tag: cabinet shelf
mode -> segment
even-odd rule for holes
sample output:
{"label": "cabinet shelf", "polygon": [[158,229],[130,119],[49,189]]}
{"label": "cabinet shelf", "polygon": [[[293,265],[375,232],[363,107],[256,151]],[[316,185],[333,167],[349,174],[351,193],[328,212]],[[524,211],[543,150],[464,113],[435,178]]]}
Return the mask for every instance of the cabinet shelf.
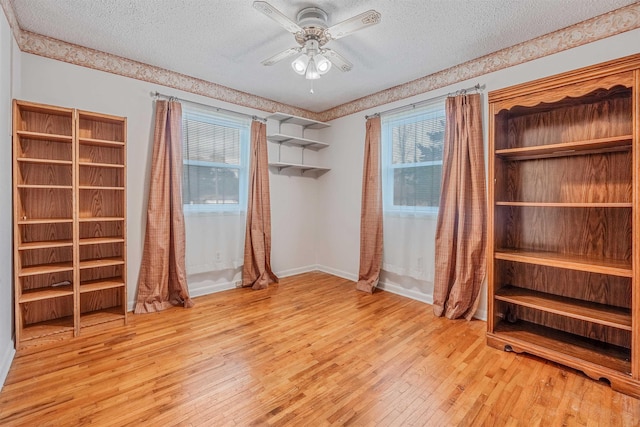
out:
{"label": "cabinet shelf", "polygon": [[631,311],[627,309],[554,295],[527,289],[510,286],[506,286],[496,291],[495,296],[496,300],[531,308],[538,310],[570,317],[619,329],[631,331],[632,327]]}
{"label": "cabinet shelf", "polygon": [[67,334],[72,337],[74,330],[74,325],[73,327],[74,320],[72,316],[63,317],[27,325],[24,326],[21,332],[21,341],[30,341],[46,337],[51,337],[57,335]]}
{"label": "cabinet shelf", "polygon": [[83,313],[81,313],[80,318],[80,324],[81,328],[85,328],[111,322],[118,321],[125,321],[125,315],[119,307],[110,308]]}
{"label": "cabinet shelf", "polygon": [[45,159],[41,158],[23,157],[16,158],[17,162],[22,163],[44,164],[45,165],[72,165],[72,161],[65,160]]}
{"label": "cabinet shelf", "polygon": [[79,267],[81,270],[94,268],[105,267],[111,266],[124,265],[125,261],[122,257],[109,257],[111,258],[106,258],[82,261],[79,263]]}
{"label": "cabinet shelf", "polygon": [[108,279],[94,280],[81,283],[80,288],[80,294],[85,293],[117,288],[121,288],[125,286],[125,282],[120,278],[112,278]]}
{"label": "cabinet shelf", "polygon": [[20,138],[36,140],[43,141],[50,141],[71,143],[73,141],[73,137],[70,135],[63,135],[46,133],[29,131],[23,130],[17,130],[16,135]]}
{"label": "cabinet shelf", "polygon": [[37,218],[33,219],[25,219],[17,221],[17,225],[28,225],[43,224],[66,223],[72,223],[74,219],[70,218]]}
{"label": "cabinet shelf", "polygon": [[88,138],[79,137],[78,139],[79,143],[83,145],[87,145],[107,147],[124,147],[126,142],[108,140]]}
{"label": "cabinet shelf", "polygon": [[22,268],[18,273],[18,277],[23,277],[43,274],[54,273],[69,271],[73,270],[73,262],[62,262],[60,263],[55,263],[38,265],[26,267]]}
{"label": "cabinet shelf", "polygon": [[77,163],[82,167],[90,167],[109,168],[124,168],[123,164],[104,163],[94,162],[81,162],[83,161]]}
{"label": "cabinet shelf", "polygon": [[101,244],[118,243],[122,243],[126,240],[122,237],[100,237],[96,238],[81,238],[79,241],[79,245],[83,246],[84,245],[96,245]]}
{"label": "cabinet shelf", "polygon": [[101,190],[120,191],[124,191],[125,188],[120,186],[78,186],[79,190]]}
{"label": "cabinet shelf", "polygon": [[318,171],[325,172],[331,169],[317,166],[298,164],[293,163],[277,162],[269,162],[269,166],[278,168],[279,172],[284,169],[301,170],[302,172],[311,171]]}
{"label": "cabinet shelf", "polygon": [[268,139],[275,142],[300,146],[307,148],[314,149],[320,149],[328,147],[330,144],[305,138],[281,134],[276,134],[268,135],[267,138]]}
{"label": "cabinet shelf", "polygon": [[630,357],[631,355],[628,349],[608,344],[527,322],[519,321],[513,324],[502,321],[497,324],[494,331],[490,336],[506,339],[514,346],[518,347],[522,350],[544,355],[544,357],[566,364],[582,363],[593,370],[599,370],[603,367],[618,373],[629,375],[631,371]]}
{"label": "cabinet shelf", "polygon": [[64,185],[53,185],[31,184],[20,184],[16,186],[16,187],[20,189],[58,189],[69,190],[73,189],[73,187],[69,185],[70,186]]}
{"label": "cabinet shelf", "polygon": [[101,222],[120,221],[124,221],[125,217],[81,217],[80,219],[79,217],[79,222]]}
{"label": "cabinet shelf", "polygon": [[609,152],[630,150],[633,139],[632,134],[612,137],[586,140],[545,145],[504,149],[499,149],[495,150],[495,155],[512,160],[525,160],[588,154]]}
{"label": "cabinet shelf", "polygon": [[628,202],[614,202],[610,203],[604,202],[519,202],[497,201],[496,206],[532,207],[548,207],[571,208],[632,208],[634,203]]}
{"label": "cabinet shelf", "polygon": [[20,303],[25,303],[49,299],[62,297],[69,296],[73,295],[73,285],[63,285],[63,286],[44,288],[35,290],[23,291],[23,292],[19,300]]}
{"label": "cabinet shelf", "polygon": [[266,118],[278,121],[282,123],[288,124],[292,124],[300,126],[307,129],[320,129],[330,127],[330,124],[297,116],[292,115],[284,113],[277,112],[273,114],[266,117]]}
{"label": "cabinet shelf", "polygon": [[40,249],[55,248],[69,247],[73,246],[73,240],[51,240],[49,241],[38,241],[32,242],[22,243],[17,246],[19,251]]}
{"label": "cabinet shelf", "polygon": [[527,263],[567,269],[625,277],[632,277],[632,269],[631,262],[616,260],[612,260],[551,252],[521,250],[507,249],[497,249],[494,255],[495,259]]}

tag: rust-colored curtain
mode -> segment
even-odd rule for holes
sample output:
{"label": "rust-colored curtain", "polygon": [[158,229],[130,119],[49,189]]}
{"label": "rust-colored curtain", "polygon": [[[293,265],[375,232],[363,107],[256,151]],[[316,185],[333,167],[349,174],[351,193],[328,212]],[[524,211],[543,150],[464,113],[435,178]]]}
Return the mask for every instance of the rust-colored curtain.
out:
{"label": "rust-colored curtain", "polygon": [[355,288],[361,291],[372,293],[378,283],[381,269],[383,245],[382,195],[380,169],[380,149],[381,127],[380,116],[367,119],[364,156],[361,213],[359,280]]}
{"label": "rust-colored curtain", "polygon": [[271,249],[271,223],[270,200],[266,131],[266,124],[259,121],[253,120],[251,128],[251,150],[250,157],[249,192],[245,240],[243,274],[242,284],[246,287],[250,286],[255,290],[267,288],[270,282],[278,282],[278,278],[272,271],[270,263]]}
{"label": "rust-colored curtain", "polygon": [[147,223],[141,268],[138,283],[137,301],[134,313],[146,313],[160,311],[174,305],[181,305],[192,308],[193,303],[189,296],[186,278],[185,257],[185,232],[182,197],[182,122],[181,103],[172,101],[158,100],[156,104],[156,114],[154,132],[154,144],[147,214]]}
{"label": "rust-colored curtain", "polygon": [[433,310],[436,316],[445,316],[451,319],[463,317],[470,321],[476,311],[479,303],[480,289],[486,273],[486,188],[480,94],[472,94],[446,98],[446,124],[443,156],[441,194],[436,230],[436,268],[434,282]]}

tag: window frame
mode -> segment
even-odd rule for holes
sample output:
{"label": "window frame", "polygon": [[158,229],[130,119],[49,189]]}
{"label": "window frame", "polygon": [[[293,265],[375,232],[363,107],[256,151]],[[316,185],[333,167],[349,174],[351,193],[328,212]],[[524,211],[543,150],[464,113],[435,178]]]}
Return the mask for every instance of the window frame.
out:
{"label": "window frame", "polygon": [[[217,111],[189,106],[184,106],[182,112],[182,123],[189,119],[224,127],[231,127],[239,130],[239,164],[231,164],[202,160],[190,160],[183,157],[183,168],[190,166],[201,166],[205,167],[234,169],[238,170],[239,199],[238,203],[217,203],[203,204],[187,203],[183,194],[183,212],[187,214],[210,213],[238,213],[247,211],[250,140],[251,118],[243,118],[227,115]],[[186,129],[182,129],[182,145],[188,143]],[[184,171],[181,178],[184,180]]]}
{"label": "window frame", "polygon": [[439,210],[439,206],[418,206],[394,205],[394,185],[395,171],[400,170],[428,166],[442,166],[443,162],[442,159],[422,162],[402,163],[393,164],[393,131],[394,127],[402,126],[424,120],[424,116],[433,112],[437,112],[441,111],[445,121],[445,129],[446,127],[445,99],[437,99],[417,109],[401,112],[381,118],[381,162],[383,206],[383,211],[388,213],[403,214],[412,214],[428,216],[437,216]]}

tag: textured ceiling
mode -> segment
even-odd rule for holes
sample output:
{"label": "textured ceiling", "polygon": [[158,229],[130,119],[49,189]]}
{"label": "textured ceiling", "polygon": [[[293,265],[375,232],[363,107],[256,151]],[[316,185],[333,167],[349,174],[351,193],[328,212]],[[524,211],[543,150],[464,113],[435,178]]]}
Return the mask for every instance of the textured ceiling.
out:
{"label": "textured ceiling", "polygon": [[12,0],[14,11],[21,29],[163,68],[311,111],[319,112],[370,94],[416,79],[636,2],[632,0],[343,0],[292,1],[268,0],[271,4],[293,20],[300,9],[310,6],[320,7],[329,14],[329,26],[374,8],[382,14],[381,23],[338,40],[331,41],[327,46],[343,55],[354,64],[353,70],[346,73],[333,69],[314,84],[314,94],[309,94],[310,82],[295,74],[288,59],[270,67],[261,65],[261,61],[287,48],[297,46],[292,35],[252,7],[253,0]]}

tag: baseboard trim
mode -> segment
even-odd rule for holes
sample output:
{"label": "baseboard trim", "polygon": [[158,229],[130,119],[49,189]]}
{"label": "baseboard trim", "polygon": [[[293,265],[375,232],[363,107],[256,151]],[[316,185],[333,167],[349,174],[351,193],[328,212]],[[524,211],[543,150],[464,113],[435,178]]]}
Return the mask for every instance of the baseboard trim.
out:
{"label": "baseboard trim", "polygon": [[426,303],[432,305],[433,303],[433,295],[417,291],[411,290],[406,289],[398,285],[381,282],[378,284],[378,288],[388,292],[392,293],[412,299]]}
{"label": "baseboard trim", "polygon": [[279,278],[283,278],[292,276],[305,273],[316,271],[318,270],[317,265],[309,265],[305,266],[291,269],[283,270],[275,272],[275,275]]}
{"label": "baseboard trim", "polygon": [[224,283],[219,283],[197,287],[191,288],[189,289],[189,293],[190,297],[196,297],[224,291],[237,288],[236,287],[235,283],[231,282],[222,282]]}
{"label": "baseboard trim", "polygon": [[485,321],[486,323],[487,317],[487,311],[483,309],[478,309],[474,315],[474,318],[480,320]]}
{"label": "baseboard trim", "polygon": [[357,282],[358,276],[355,274],[350,273],[329,267],[321,265],[316,265],[315,267],[316,271],[318,271],[333,275],[338,277],[352,281]]}
{"label": "baseboard trim", "polygon": [[[189,297],[197,297],[228,290],[237,288],[234,282],[224,282],[223,283],[219,283],[202,286],[192,287],[189,288]],[[133,312],[135,305],[135,301],[128,301],[128,310]]]}
{"label": "baseboard trim", "polygon": [[15,348],[13,340],[10,340],[7,345],[7,347],[3,353],[2,357],[0,360],[0,392],[3,387],[14,357],[15,355]]}

